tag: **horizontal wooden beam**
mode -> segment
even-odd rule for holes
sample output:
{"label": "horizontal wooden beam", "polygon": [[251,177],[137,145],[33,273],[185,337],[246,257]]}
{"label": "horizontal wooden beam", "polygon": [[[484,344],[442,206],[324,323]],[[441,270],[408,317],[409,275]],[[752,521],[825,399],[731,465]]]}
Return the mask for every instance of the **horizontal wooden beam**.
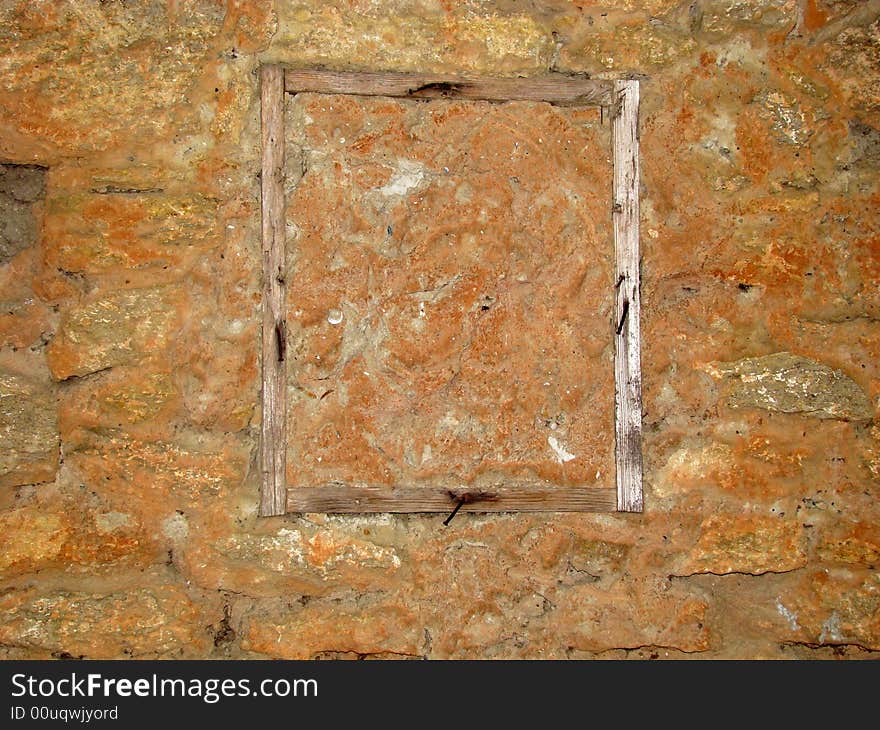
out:
{"label": "horizontal wooden beam", "polygon": [[420,73],[383,73],[341,72],[318,69],[287,69],[285,75],[285,90],[289,93],[308,92],[417,99],[446,99],[485,100],[499,102],[516,100],[546,102],[560,106],[611,106],[613,82],[572,75],[554,74],[537,77],[515,78],[483,78],[475,79],[457,76],[435,75]]}
{"label": "horizontal wooden beam", "polygon": [[450,512],[458,506],[461,512],[612,512],[617,510],[617,494],[614,488],[571,488],[524,486],[479,489],[430,487],[400,487],[394,488],[360,487],[335,484],[312,488],[289,488],[287,492],[287,511],[298,513],[393,513]]}

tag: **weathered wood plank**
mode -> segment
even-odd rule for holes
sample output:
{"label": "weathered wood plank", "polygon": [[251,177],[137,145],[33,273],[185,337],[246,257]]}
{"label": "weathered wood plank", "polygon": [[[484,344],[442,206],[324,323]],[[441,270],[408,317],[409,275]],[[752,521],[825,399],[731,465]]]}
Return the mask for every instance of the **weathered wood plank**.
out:
{"label": "weathered wood plank", "polygon": [[612,82],[579,76],[556,74],[541,77],[519,78],[489,78],[473,79],[464,77],[413,73],[375,73],[341,72],[317,69],[287,69],[285,76],[285,90],[290,93],[309,92],[418,99],[453,99],[484,100],[501,102],[515,100],[542,101],[561,106],[609,106],[612,99]]}
{"label": "weathered wood plank", "polygon": [[617,289],[615,313],[615,404],[617,507],[620,511],[641,512],[643,508],[642,479],[642,408],[640,352],[639,186],[640,182],[638,126],[639,118],[639,81],[614,81],[614,95],[612,129],[613,162],[612,211],[616,267],[615,280]]}
{"label": "weathered wood plank", "polygon": [[[380,512],[402,513],[467,511],[472,512],[568,512],[643,511],[642,489],[639,258],[639,172],[638,121],[639,87],[637,81],[606,82],[562,75],[527,79],[473,79],[422,74],[346,73],[318,70],[283,70],[276,65],[262,68],[263,155],[262,197],[264,266],[262,484],[261,515],[275,515],[287,512],[359,513]],[[472,491],[463,488],[421,487],[378,488],[329,485],[317,488],[285,488],[286,409],[285,404],[284,238],[283,159],[283,91],[385,96],[418,99],[523,100],[544,101],[559,105],[608,106],[612,109],[613,179],[613,218],[617,288],[615,373],[617,489],[563,489],[515,486]]]}
{"label": "weathered wood plank", "polygon": [[341,513],[405,513],[436,512],[451,513],[460,502],[462,512],[604,512],[615,511],[617,506],[616,491],[612,488],[556,488],[523,486],[486,488],[481,490],[464,488],[420,487],[407,487],[383,488],[332,484],[313,488],[289,488],[287,494],[287,508],[288,512]]}
{"label": "weathered wood plank", "polygon": [[261,489],[260,512],[262,516],[280,515],[286,511],[285,469],[286,465],[286,331],[284,314],[285,292],[285,244],[283,172],[284,160],[284,71],[280,66],[266,65],[261,68],[261,106],[262,152],[261,193],[263,274],[262,365]]}

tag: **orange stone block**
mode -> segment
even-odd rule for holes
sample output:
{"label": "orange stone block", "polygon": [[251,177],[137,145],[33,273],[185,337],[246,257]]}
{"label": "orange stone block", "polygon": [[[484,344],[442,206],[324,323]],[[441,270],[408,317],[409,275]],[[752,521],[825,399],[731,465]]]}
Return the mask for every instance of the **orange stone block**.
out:
{"label": "orange stone block", "polygon": [[288,482],[292,486],[314,486],[333,481],[379,485],[538,483],[567,487],[613,486],[612,252],[609,206],[610,178],[608,123],[602,124],[596,110],[561,110],[545,104],[415,103],[302,94],[289,112],[289,156],[302,155],[305,172],[287,200],[288,224],[294,233],[288,244],[288,320],[290,332]]}

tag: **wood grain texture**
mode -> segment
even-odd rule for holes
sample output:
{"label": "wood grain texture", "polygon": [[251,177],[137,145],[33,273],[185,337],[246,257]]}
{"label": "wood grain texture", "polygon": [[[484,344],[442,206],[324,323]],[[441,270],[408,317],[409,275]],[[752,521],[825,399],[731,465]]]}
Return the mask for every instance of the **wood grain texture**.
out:
{"label": "wood grain texture", "polygon": [[261,192],[263,275],[262,367],[261,487],[260,512],[262,516],[280,515],[286,511],[285,469],[286,465],[286,329],[284,316],[285,286],[284,276],[285,264],[283,167],[284,163],[284,70],[278,66],[267,65],[261,68],[261,109],[262,155]]}
{"label": "wood grain texture", "polygon": [[312,488],[290,488],[287,493],[287,508],[288,512],[339,513],[408,513],[431,512],[451,513],[461,503],[460,512],[615,512],[617,505],[616,491],[610,488],[555,488],[526,486],[506,487],[494,487],[480,490],[464,488],[420,487],[360,487],[335,484]]}
{"label": "wood grain texture", "polygon": [[612,130],[613,163],[612,208],[616,269],[615,276],[617,291],[615,313],[615,404],[617,507],[619,511],[638,512],[643,511],[642,476],[642,405],[640,355],[640,263],[639,236],[639,186],[640,182],[638,124],[639,120],[639,81],[614,81],[614,96]]}
{"label": "wood grain texture", "polygon": [[612,100],[612,82],[559,74],[528,78],[493,78],[471,79],[463,77],[425,74],[340,72],[316,69],[299,70],[287,69],[285,76],[285,89],[290,93],[309,92],[419,99],[454,99],[495,101],[499,102],[516,100],[541,101],[560,106],[609,106]]}

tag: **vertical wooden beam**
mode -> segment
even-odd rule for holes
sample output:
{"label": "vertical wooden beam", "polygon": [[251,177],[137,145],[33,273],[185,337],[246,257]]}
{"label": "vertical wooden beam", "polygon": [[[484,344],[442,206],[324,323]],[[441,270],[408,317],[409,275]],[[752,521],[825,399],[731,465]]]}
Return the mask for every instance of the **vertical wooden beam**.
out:
{"label": "vertical wooden beam", "polygon": [[285,228],[283,172],[284,156],[284,71],[280,66],[264,65],[260,71],[261,93],[262,162],[261,189],[263,276],[261,476],[260,516],[282,515],[286,512],[287,491],[285,482],[286,460],[286,329],[284,315],[285,293]]}
{"label": "vertical wooden beam", "polygon": [[614,83],[612,107],[613,185],[613,202],[612,211],[615,253],[616,313],[615,324],[615,414],[617,501],[619,511],[641,512],[643,508],[642,479],[642,407],[640,353],[640,285],[639,216],[639,81],[619,80]]}

